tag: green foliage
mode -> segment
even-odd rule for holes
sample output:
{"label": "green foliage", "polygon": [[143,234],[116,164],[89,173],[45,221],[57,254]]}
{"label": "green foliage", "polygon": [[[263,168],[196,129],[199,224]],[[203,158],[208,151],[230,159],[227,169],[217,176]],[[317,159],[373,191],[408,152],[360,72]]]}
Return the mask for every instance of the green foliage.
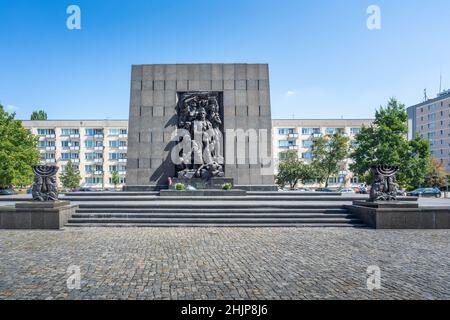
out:
{"label": "green foliage", "polygon": [[397,181],[401,187],[408,189],[413,189],[424,185],[426,176],[430,173],[431,156],[429,142],[423,138],[418,136],[410,141],[407,140],[407,113],[404,105],[400,103],[395,99],[391,98],[386,107],[382,107],[376,112],[374,124],[369,127],[363,127],[360,133],[356,135],[355,142],[355,147],[351,155],[354,163],[350,165],[350,169],[364,181],[371,184],[372,178],[370,171],[370,166],[379,164],[394,165],[399,165],[400,170],[397,176]]}
{"label": "green foliage", "polygon": [[66,166],[65,170],[66,171],[61,174],[60,180],[62,184],[65,188],[73,190],[79,187],[81,179],[81,177],[79,171],[77,167],[73,165],[72,161],[69,160]]}
{"label": "green foliage", "polygon": [[47,114],[46,112],[42,110],[38,110],[33,112],[30,118],[32,120],[47,120]]}
{"label": "green foliage", "polygon": [[298,158],[298,153],[296,151],[290,150],[289,151],[281,152],[279,155],[279,159],[282,161],[293,160],[297,160]]}
{"label": "green foliage", "polygon": [[429,173],[425,178],[426,182],[426,186],[432,187],[436,187],[441,189],[447,186],[448,183],[447,178],[448,180],[447,173],[444,168],[443,162],[440,161],[436,159],[432,159],[431,166]]}
{"label": "green foliage", "polygon": [[6,188],[14,186],[26,186],[31,184],[34,176],[32,171],[31,166],[38,163],[40,158],[37,146],[37,138],[32,135],[27,129],[22,126],[22,122],[14,119],[16,114],[11,114],[5,111],[2,105],[0,105],[0,188]]}
{"label": "green foliage", "polygon": [[349,138],[341,133],[337,133],[335,134],[322,137],[315,141],[313,148],[313,160],[312,164],[315,169],[317,179],[319,183],[325,182],[325,187],[328,187],[328,181],[330,177],[337,175],[341,168],[342,162],[348,157],[349,149]]}
{"label": "green foliage", "polygon": [[112,173],[111,180],[112,180],[112,184],[113,184],[116,189],[118,187],[116,186],[120,184],[120,177],[117,171],[115,169]]}
{"label": "green foliage", "polygon": [[231,190],[233,186],[232,185],[231,183],[225,183],[222,187],[223,190]]}
{"label": "green foliage", "polygon": [[276,182],[279,187],[283,188],[287,185],[289,185],[290,189],[294,189],[299,182],[305,184],[315,179],[316,177],[316,173],[313,166],[305,163],[296,159],[294,160],[288,160],[280,162],[278,170],[278,174],[276,176]]}
{"label": "green foliage", "polygon": [[175,186],[175,190],[182,191],[186,190],[186,186],[182,183],[176,183]]}

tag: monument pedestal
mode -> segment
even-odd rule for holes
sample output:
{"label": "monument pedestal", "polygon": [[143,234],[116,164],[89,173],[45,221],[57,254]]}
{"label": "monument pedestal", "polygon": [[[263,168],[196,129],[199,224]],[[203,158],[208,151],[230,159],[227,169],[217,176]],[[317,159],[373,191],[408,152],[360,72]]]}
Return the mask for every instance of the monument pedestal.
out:
{"label": "monument pedestal", "polygon": [[55,230],[63,228],[78,206],[74,205],[71,205],[69,201],[58,201],[36,202],[26,202],[18,203],[13,207],[0,207],[0,229],[51,229]]}
{"label": "monument pedestal", "polygon": [[418,202],[406,201],[382,201],[378,202],[362,201],[354,201],[352,206],[345,206],[351,213],[355,215],[365,223],[371,227],[378,229],[450,229],[450,208],[442,207],[419,207]]}

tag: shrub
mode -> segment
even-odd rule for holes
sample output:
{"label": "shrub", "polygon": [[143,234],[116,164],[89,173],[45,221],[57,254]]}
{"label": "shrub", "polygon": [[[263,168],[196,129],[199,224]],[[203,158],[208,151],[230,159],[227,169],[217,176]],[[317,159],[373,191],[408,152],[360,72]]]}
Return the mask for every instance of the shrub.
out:
{"label": "shrub", "polygon": [[183,191],[186,190],[186,186],[182,183],[176,183],[175,185],[175,189],[179,191]]}
{"label": "shrub", "polygon": [[222,187],[223,190],[228,190],[232,189],[232,184],[230,183],[225,183]]}

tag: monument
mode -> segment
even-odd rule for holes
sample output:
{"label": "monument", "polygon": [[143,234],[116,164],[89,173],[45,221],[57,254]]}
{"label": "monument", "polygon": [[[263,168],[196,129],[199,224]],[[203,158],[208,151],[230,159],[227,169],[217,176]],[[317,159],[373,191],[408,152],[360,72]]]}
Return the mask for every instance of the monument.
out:
{"label": "monument", "polygon": [[32,197],[33,201],[17,202],[14,207],[5,206],[0,208],[0,229],[59,229],[63,228],[78,206],[71,205],[69,201],[58,201],[58,195],[56,175],[58,170],[58,166],[48,165],[33,165],[32,169],[35,176],[32,188]]}
{"label": "monument", "polygon": [[124,190],[158,190],[167,188],[170,181],[181,181],[202,188],[219,188],[221,183],[230,183],[242,189],[251,190],[275,190],[272,153],[272,134],[268,64],[154,64],[154,65],[132,65],[126,186]]}

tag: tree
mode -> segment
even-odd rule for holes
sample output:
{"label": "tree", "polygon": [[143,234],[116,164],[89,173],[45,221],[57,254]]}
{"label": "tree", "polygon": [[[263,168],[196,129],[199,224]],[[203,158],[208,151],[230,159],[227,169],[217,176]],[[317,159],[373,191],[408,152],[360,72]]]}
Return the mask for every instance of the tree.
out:
{"label": "tree", "polygon": [[325,187],[328,187],[328,182],[329,178],[338,174],[341,169],[343,161],[348,157],[349,149],[349,138],[340,132],[335,134],[321,137],[315,141],[312,152],[313,154],[313,160],[312,164],[315,169],[317,179],[319,183],[325,182]]}
{"label": "tree", "polygon": [[120,184],[120,177],[117,171],[115,169],[112,173],[112,175],[111,179],[115,189],[117,189],[117,185]]}
{"label": "tree", "polygon": [[315,179],[315,174],[313,166],[305,163],[297,159],[289,159],[291,160],[282,161],[279,166],[278,173],[276,177],[276,181],[279,187],[283,188],[287,185],[289,185],[292,191],[300,181],[303,185],[310,181]]}
{"label": "tree", "polygon": [[77,167],[73,165],[72,161],[69,160],[66,166],[65,170],[62,174],[60,178],[60,180],[63,186],[68,189],[73,190],[79,187],[81,178],[79,171]]}
{"label": "tree", "polygon": [[350,165],[350,169],[364,181],[371,184],[373,178],[369,168],[373,165],[381,164],[392,165],[398,165],[400,169],[397,175],[397,181],[401,187],[408,189],[416,188],[425,183],[425,178],[430,171],[431,155],[429,142],[420,136],[408,141],[407,136],[407,113],[404,105],[400,103],[395,99],[391,98],[386,107],[382,107],[376,111],[374,124],[369,127],[363,127],[360,133],[355,136],[355,147],[351,155],[354,162]]}
{"label": "tree", "polygon": [[33,120],[47,120],[47,114],[46,112],[42,110],[38,110],[33,112],[30,119]]}
{"label": "tree", "polygon": [[32,171],[31,166],[38,163],[40,158],[39,151],[37,147],[37,138],[32,135],[27,129],[22,126],[22,122],[14,119],[15,113],[10,114],[4,110],[3,106],[0,103],[0,188],[8,188],[14,186],[26,186],[31,184],[34,176]]}
{"label": "tree", "polygon": [[443,162],[436,159],[432,159],[430,171],[425,180],[426,180],[426,185],[432,187],[443,188],[447,186],[447,173],[444,168]]}

